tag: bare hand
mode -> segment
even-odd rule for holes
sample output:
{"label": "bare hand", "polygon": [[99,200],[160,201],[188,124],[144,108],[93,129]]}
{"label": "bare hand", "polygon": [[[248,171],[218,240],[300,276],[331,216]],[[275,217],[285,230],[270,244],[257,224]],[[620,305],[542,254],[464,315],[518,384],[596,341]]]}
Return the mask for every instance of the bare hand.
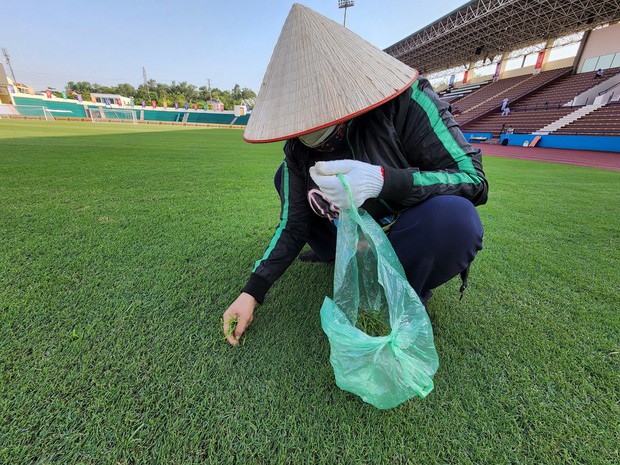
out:
{"label": "bare hand", "polygon": [[[232,346],[237,345],[242,335],[253,320],[253,314],[257,301],[249,294],[242,292],[240,295],[223,314],[223,329],[227,340]],[[231,326],[236,320],[236,325],[233,332]]]}

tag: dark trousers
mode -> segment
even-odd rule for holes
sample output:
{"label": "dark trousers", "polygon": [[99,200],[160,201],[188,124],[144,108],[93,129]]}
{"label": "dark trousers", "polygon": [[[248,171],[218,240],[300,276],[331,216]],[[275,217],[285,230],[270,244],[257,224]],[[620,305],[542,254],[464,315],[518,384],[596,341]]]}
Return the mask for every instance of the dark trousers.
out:
{"label": "dark trousers", "polygon": [[[448,195],[434,197],[404,211],[399,216],[388,232],[388,237],[406,273],[408,280],[423,302],[430,298],[431,290],[443,284],[468,269],[478,251],[482,249],[483,229],[479,215],[471,202],[463,197]],[[314,215],[311,236],[307,243],[319,257],[325,260],[332,260],[335,255],[337,228],[327,219]],[[281,168],[277,172],[274,180],[278,192],[280,188]]]}

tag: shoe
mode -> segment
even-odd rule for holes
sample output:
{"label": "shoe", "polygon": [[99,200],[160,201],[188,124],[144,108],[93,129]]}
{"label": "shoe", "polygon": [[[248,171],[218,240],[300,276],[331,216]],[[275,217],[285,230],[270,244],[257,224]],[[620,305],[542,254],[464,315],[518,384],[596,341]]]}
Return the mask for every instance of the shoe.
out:
{"label": "shoe", "polygon": [[329,260],[325,260],[319,257],[313,250],[309,250],[309,251],[299,254],[298,259],[303,262],[312,263],[331,263],[335,260],[333,259]]}

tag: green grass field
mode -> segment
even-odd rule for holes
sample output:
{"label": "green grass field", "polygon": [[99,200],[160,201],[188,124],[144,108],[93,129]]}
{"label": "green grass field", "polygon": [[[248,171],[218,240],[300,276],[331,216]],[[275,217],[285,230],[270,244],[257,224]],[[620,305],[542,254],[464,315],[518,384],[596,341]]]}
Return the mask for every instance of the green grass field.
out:
{"label": "green grass field", "polygon": [[457,278],[437,290],[429,306],[440,363],[433,392],[424,400],[414,399],[390,411],[380,411],[334,385],[327,338],[321,330],[319,312],[324,295],[331,295],[333,266],[296,262],[269,293],[241,347],[230,348],[222,335],[221,315],[243,286],[255,260],[261,257],[278,222],[279,202],[271,180],[282,158],[281,144],[252,145],[242,142],[242,131],[151,126],[0,120],[0,463],[149,464],[227,463],[354,464],[611,464],[620,461],[620,172],[488,157],[484,163],[491,187],[489,203],[479,209],[485,228],[485,247],[473,264],[467,296],[459,303]]}

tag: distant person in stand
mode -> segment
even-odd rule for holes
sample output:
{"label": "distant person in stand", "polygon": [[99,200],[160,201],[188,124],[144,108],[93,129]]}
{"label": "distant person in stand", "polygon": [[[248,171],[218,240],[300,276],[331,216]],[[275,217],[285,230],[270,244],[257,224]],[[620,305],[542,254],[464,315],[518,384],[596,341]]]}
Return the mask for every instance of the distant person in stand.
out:
{"label": "distant person in stand", "polygon": [[503,112],[508,105],[509,100],[508,97],[505,97],[503,100],[501,108],[501,112],[502,110]]}
{"label": "distant person in stand", "polygon": [[604,72],[600,67],[596,72],[594,78],[598,78],[603,77]]}
{"label": "distant person in stand", "polygon": [[504,136],[502,137],[500,136],[501,145],[506,146],[509,144],[510,137],[514,132],[514,128],[510,125],[509,125],[505,132]]}
{"label": "distant person in stand", "polygon": [[507,105],[504,109],[503,107],[502,116],[507,116],[509,115],[511,111],[509,107]]}
{"label": "distant person in stand", "polygon": [[[488,184],[482,166],[482,153],[467,142],[450,112],[450,105],[440,100],[426,79],[419,77],[418,72],[365,41],[348,29],[300,4],[294,4],[279,37],[243,137],[249,143],[284,142],[284,160],[273,177],[280,199],[280,222],[263,256],[255,262],[248,280],[238,296],[223,314],[223,329],[229,344],[236,345],[253,319],[256,305],[263,302],[267,292],[298,256],[301,261],[330,263],[335,259],[338,215],[341,209],[361,206],[384,228],[409,281],[425,304],[431,296],[432,290],[460,274],[464,287],[469,266],[482,246],[483,228],[475,206],[487,203]],[[337,174],[345,175],[351,189],[353,206]],[[237,322],[233,333],[229,332],[232,319]],[[306,243],[312,250],[299,255]]]}

